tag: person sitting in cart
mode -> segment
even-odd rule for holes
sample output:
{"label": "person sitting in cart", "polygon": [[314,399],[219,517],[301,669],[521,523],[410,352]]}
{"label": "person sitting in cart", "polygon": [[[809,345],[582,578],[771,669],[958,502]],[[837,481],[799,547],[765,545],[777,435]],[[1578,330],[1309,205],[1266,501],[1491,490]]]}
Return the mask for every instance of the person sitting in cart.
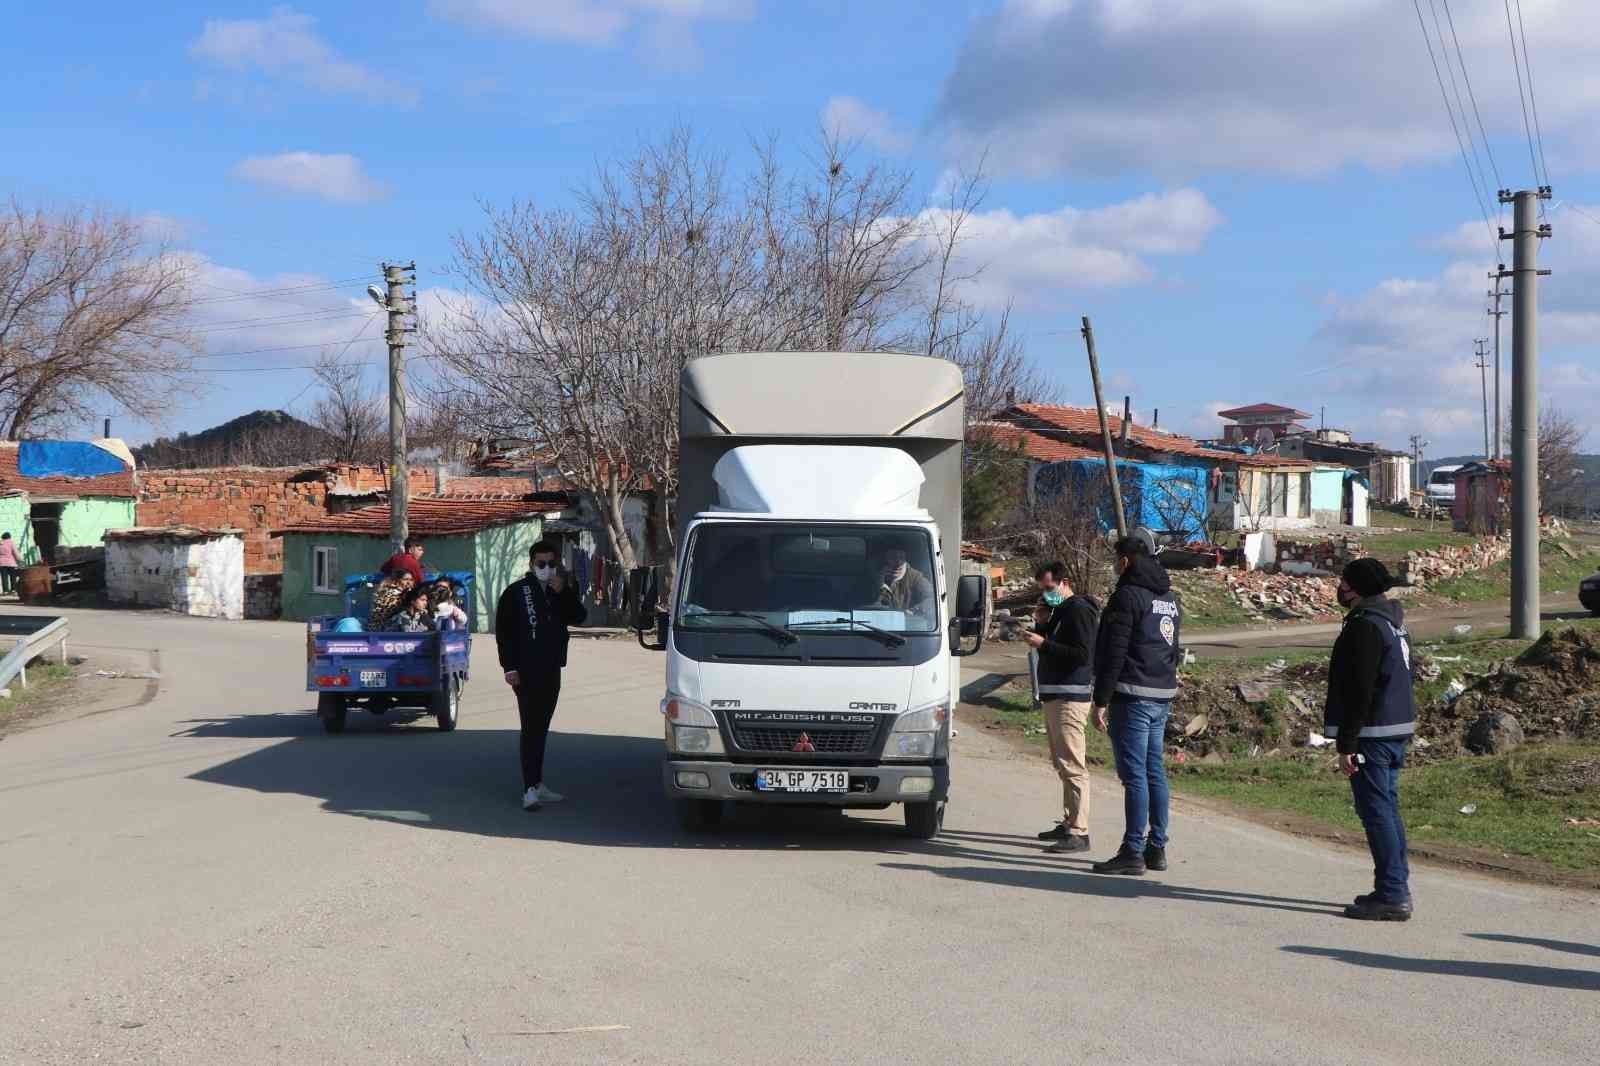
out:
{"label": "person sitting in cart", "polygon": [[437,627],[443,628],[446,621],[452,622],[456,627],[466,627],[468,620],[465,611],[457,604],[455,590],[452,582],[447,578],[441,578],[431,586],[434,621]]}
{"label": "person sitting in cart", "polygon": [[424,552],[424,545],[419,537],[411,536],[404,541],[404,550],[391,556],[380,568],[380,572],[386,575],[402,572],[411,574],[414,586],[424,585],[425,577],[421,563]]}
{"label": "person sitting in cart", "polygon": [[433,607],[431,589],[425,587],[411,588],[404,596],[401,607],[394,615],[388,625],[391,630],[403,632],[426,632],[434,630]]}
{"label": "person sitting in cart", "polygon": [[373,591],[369,612],[368,627],[369,631],[383,631],[389,628],[390,622],[403,605],[406,594],[412,589],[415,583],[411,573],[405,570],[398,570],[387,575]]}

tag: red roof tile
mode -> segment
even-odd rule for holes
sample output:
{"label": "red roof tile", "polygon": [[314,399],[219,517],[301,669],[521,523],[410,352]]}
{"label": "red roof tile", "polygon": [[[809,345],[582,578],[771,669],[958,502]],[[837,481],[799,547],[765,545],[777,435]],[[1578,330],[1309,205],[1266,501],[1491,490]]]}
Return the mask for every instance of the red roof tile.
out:
{"label": "red roof tile", "polygon": [[[1072,460],[1103,460],[1103,452],[1098,449],[1086,447],[1064,441],[1052,439],[1040,433],[1007,423],[981,423],[973,431],[1003,446],[1020,448],[1027,457],[1042,462],[1058,462]],[[1140,460],[1122,459],[1126,462],[1137,462]]]}
{"label": "red roof tile", "polygon": [[[564,506],[559,502],[512,497],[458,497],[421,496],[410,499],[408,506],[409,529],[413,534],[431,536],[473,533],[492,526],[510,523],[536,515],[560,511]],[[390,508],[386,503],[284,526],[277,533],[298,533],[305,532],[387,536],[390,529]]]}
{"label": "red roof tile", "polygon": [[1288,407],[1269,403],[1259,403],[1218,412],[1219,417],[1229,419],[1258,416],[1282,416],[1288,421],[1309,418],[1311,414]]}
{"label": "red roof tile", "polygon": [[31,496],[76,498],[89,496],[132,497],[136,495],[134,472],[130,467],[121,473],[79,478],[62,476],[26,477],[19,472],[19,448],[17,442],[0,442],[0,493],[25,492]]}
{"label": "red roof tile", "polygon": [[[1192,438],[1130,423],[1128,436],[1131,444],[1154,453],[1184,456],[1211,462],[1282,469],[1314,466],[1308,461],[1269,456],[1252,455],[1204,447]],[[1084,447],[1097,449],[1101,439],[1099,419],[1094,409],[1041,404],[1019,404],[1002,413],[1001,418],[1054,435],[1059,434]],[[1121,438],[1121,416],[1107,414],[1107,423],[1114,438]]]}

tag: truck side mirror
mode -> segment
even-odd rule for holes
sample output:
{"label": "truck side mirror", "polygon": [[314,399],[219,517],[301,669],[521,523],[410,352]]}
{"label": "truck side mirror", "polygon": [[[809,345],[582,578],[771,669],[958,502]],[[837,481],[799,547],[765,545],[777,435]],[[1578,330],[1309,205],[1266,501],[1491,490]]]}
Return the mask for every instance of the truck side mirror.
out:
{"label": "truck side mirror", "polygon": [[[666,650],[665,616],[659,614],[657,607],[659,596],[659,575],[655,567],[638,567],[630,572],[628,582],[628,601],[630,612],[630,626],[635,630],[638,643],[648,650]],[[646,643],[645,636],[648,631],[655,631],[656,644]]]}
{"label": "truck side mirror", "polygon": [[[950,641],[951,653],[956,656],[970,656],[982,648],[985,611],[989,594],[988,578],[982,575],[962,575],[957,582],[956,608],[951,624]],[[971,648],[964,648],[962,644],[963,638],[975,638]]]}

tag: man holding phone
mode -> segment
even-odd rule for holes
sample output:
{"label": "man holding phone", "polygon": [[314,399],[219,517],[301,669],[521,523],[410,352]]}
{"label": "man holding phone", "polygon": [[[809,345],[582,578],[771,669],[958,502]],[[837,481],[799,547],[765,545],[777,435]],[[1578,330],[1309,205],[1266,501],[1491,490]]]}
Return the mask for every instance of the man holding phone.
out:
{"label": "man holding phone", "polygon": [[587,617],[575,587],[558,563],[558,549],[551,542],[541,541],[531,547],[529,575],[508,587],[501,595],[497,605],[495,631],[497,649],[506,682],[514,688],[520,719],[520,753],[524,790],[523,809],[536,810],[545,802],[558,802],[565,797],[544,785],[543,768],[547,738],[559,696],[562,670],[566,666],[570,626],[581,624]]}

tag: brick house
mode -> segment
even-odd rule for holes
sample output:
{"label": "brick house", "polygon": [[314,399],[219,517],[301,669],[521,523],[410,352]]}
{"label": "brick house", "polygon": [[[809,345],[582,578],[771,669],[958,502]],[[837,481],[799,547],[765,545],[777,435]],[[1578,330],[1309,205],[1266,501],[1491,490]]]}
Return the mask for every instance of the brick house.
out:
{"label": "brick house", "polygon": [[0,532],[9,532],[17,544],[18,556],[25,566],[42,562],[60,565],[100,555],[104,532],[135,525],[136,478],[132,457],[119,439],[93,442],[0,441]]}

